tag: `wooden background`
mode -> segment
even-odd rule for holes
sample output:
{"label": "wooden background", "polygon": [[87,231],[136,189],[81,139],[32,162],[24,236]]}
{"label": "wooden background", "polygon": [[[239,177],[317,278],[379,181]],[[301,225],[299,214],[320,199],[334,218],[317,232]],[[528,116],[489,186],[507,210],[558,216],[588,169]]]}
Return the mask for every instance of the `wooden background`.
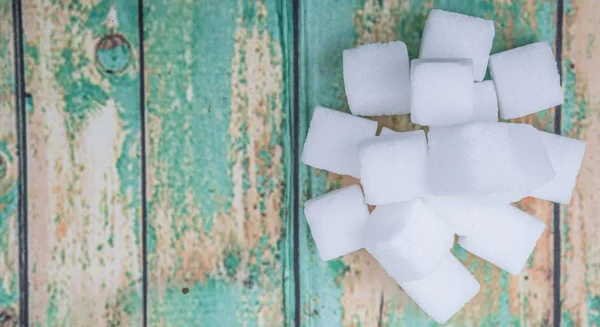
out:
{"label": "wooden background", "polygon": [[[551,43],[561,64],[565,102],[561,107],[519,119],[540,128],[587,141],[587,150],[571,205],[554,206],[549,202],[527,198],[518,205],[546,222],[548,227],[522,275],[514,277],[456,247],[454,251],[482,284],[481,292],[447,324],[453,326],[600,326],[600,57],[600,0],[281,0],[51,0],[22,0],[22,17],[13,17],[14,0],[0,0],[0,326],[283,326],[436,326],[363,250],[326,263],[320,262],[302,212],[303,201],[356,180],[311,169],[298,160],[313,108],[318,104],[347,111],[341,68],[341,50],[366,43],[396,40],[406,41],[411,58],[416,57],[427,11],[436,7],[492,19],[497,23],[493,53],[542,39]],[[19,161],[27,158],[27,216],[19,215]],[[404,131],[414,128],[407,116],[377,118],[381,125]],[[14,49],[13,23],[22,21],[22,57]],[[17,110],[26,110],[25,129],[17,130]],[[16,94],[16,83],[24,78],[26,94]],[[19,240],[18,231],[26,222],[29,236]],[[22,76],[15,75],[15,63],[26,65]],[[16,96],[25,97],[25,108],[16,108]],[[19,253],[26,255],[27,263],[19,263]],[[17,144],[23,132],[28,144]]]}

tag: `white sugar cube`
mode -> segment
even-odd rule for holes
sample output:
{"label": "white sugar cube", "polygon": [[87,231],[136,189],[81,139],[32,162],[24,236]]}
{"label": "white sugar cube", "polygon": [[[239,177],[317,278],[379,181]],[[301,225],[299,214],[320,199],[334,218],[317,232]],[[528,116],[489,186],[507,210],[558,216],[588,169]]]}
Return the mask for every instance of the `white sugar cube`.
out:
{"label": "white sugar cube", "polygon": [[495,33],[493,21],[452,12],[449,12],[433,8],[430,12],[426,21],[422,38],[419,58],[427,59],[444,58],[470,58],[473,62],[472,80],[481,81],[485,76],[487,64]]}
{"label": "white sugar cube", "polygon": [[426,171],[427,151],[427,144],[425,134],[423,130],[369,138],[359,143],[358,148],[361,180],[365,193],[365,197],[368,204],[377,205],[409,200],[427,193]]}
{"label": "white sugar cube", "polygon": [[529,195],[531,188],[522,188],[524,189],[500,193],[489,194],[476,196],[472,197],[476,200],[481,204],[488,205],[504,205],[518,202]]}
{"label": "white sugar cube", "polygon": [[570,204],[572,193],[583,159],[585,151],[585,142],[578,140],[545,132],[541,132],[543,142],[549,156],[556,175],[550,182],[532,192],[531,196],[564,204]]}
{"label": "white sugar cube", "polygon": [[430,196],[422,198],[423,201],[438,217],[446,222],[453,232],[459,235],[467,235],[471,230],[481,214],[483,207],[480,203],[470,198],[454,196]]}
{"label": "white sugar cube", "polygon": [[496,92],[494,82],[490,80],[487,80],[482,82],[474,83],[474,95],[473,114],[471,120],[473,122],[498,122],[498,105]]}
{"label": "white sugar cube", "polygon": [[468,235],[459,237],[459,243],[466,250],[484,259],[515,276],[519,274],[535,247],[537,240],[541,237],[546,225],[540,220],[510,205],[490,206],[483,209],[481,216]]}
{"label": "white sugar cube", "polygon": [[446,223],[441,220],[423,203],[419,199],[409,201],[378,206],[374,210],[366,225],[364,243],[367,250],[381,265],[389,275],[399,282],[416,280],[424,277],[435,270],[449,252],[454,240],[454,235]]}
{"label": "white sugar cube", "polygon": [[[555,177],[555,172],[550,158],[543,144],[542,133],[530,126],[525,124],[515,124],[512,129],[509,129],[509,134],[514,143],[520,145],[513,148],[516,157],[521,158],[521,167],[523,167],[526,177],[522,177],[522,182],[521,186],[506,192],[502,192],[490,194],[481,194],[473,196],[481,203],[492,205],[499,205],[517,202],[531,194],[540,185],[545,185]],[[534,172],[540,173],[541,178],[535,181],[526,179],[532,177]],[[547,165],[550,161],[550,166]]]}
{"label": "white sugar cube", "polygon": [[325,261],[336,258],[357,250],[363,247],[363,234],[366,222],[369,217],[369,213],[367,205],[365,204],[362,192],[359,186],[355,185],[351,185],[306,201],[304,212],[307,220],[321,260]]}
{"label": "white sugar cube", "polygon": [[370,116],[401,114],[408,114],[410,110],[409,77],[409,62],[407,48],[402,41],[371,44],[362,45],[354,49],[344,50],[343,55],[343,73],[345,90],[351,112],[355,115]]}
{"label": "white sugar cube", "polygon": [[460,195],[477,197],[497,194],[514,193],[514,197],[524,197],[530,192],[550,181],[554,176],[554,172],[548,156],[543,146],[539,132],[534,128],[526,124],[492,123],[473,123],[462,125],[431,128],[428,135],[429,144],[428,167],[429,174],[428,178],[430,191],[434,195]]}
{"label": "white sugar cube", "polygon": [[375,136],[377,128],[377,122],[338,111],[319,106],[315,108],[302,154],[302,162],[312,167],[326,170],[337,174],[348,175],[358,178],[360,177],[359,168],[359,164],[356,147],[359,142],[367,138]]}
{"label": "white sugar cube", "polygon": [[489,62],[491,76],[495,84],[498,97],[500,117],[504,119],[517,118],[562,104],[563,100],[563,93],[560,83],[557,65],[551,48],[548,42],[538,42],[492,55]]}
{"label": "white sugar cube", "polygon": [[383,127],[381,131],[379,136],[393,135],[397,133],[399,133],[398,132],[386,127]]}
{"label": "white sugar cube", "polygon": [[428,126],[438,126],[458,124],[468,122],[473,114],[473,88],[471,60],[441,60],[420,59],[411,61],[411,86],[410,90],[411,96],[411,122]]}
{"label": "white sugar cube", "polygon": [[479,292],[480,286],[474,277],[452,254],[448,253],[438,269],[420,280],[398,283],[402,288],[417,305],[427,313],[432,318],[439,323],[445,323]]}

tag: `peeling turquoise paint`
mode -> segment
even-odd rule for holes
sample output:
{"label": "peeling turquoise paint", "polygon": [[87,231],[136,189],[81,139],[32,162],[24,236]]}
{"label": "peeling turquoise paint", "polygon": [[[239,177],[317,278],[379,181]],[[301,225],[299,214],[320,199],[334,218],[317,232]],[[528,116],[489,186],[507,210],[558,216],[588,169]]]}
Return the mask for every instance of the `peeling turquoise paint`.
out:
{"label": "peeling turquoise paint", "polygon": [[[189,293],[184,294],[180,288],[166,290],[163,303],[159,306],[155,306],[153,309],[156,313],[150,317],[149,323],[152,325],[162,325],[166,323],[180,322],[189,326],[199,326],[203,325],[212,326],[236,326],[239,320],[240,310],[243,306],[242,297],[243,294],[241,285],[235,285],[225,281],[211,278],[204,283],[196,283],[189,286]],[[256,314],[252,320],[247,321],[248,326],[256,326]],[[160,302],[152,302],[157,305]]]}
{"label": "peeling turquoise paint", "polygon": [[[92,30],[97,35],[101,33],[100,31],[105,28],[105,21],[108,15],[112,5],[112,1],[108,0],[102,0],[94,4],[87,16],[87,19],[84,25],[88,30]],[[131,13],[135,13],[137,11],[129,11],[125,14],[131,15]],[[116,1],[119,2],[125,2],[123,1]]]}
{"label": "peeling turquoise paint", "polygon": [[570,313],[569,311],[564,310],[562,313],[561,321],[561,325],[564,327],[575,327],[573,318]]}
{"label": "peeling turquoise paint", "polygon": [[[151,72],[154,66],[165,68],[164,61],[167,56],[171,64],[181,69],[176,78],[167,78],[172,72],[166,71],[160,74],[149,74],[148,105],[151,120],[160,118],[161,129],[168,132],[161,134],[160,139],[154,140],[150,137],[150,142],[158,142],[156,149],[162,162],[157,179],[169,181],[169,185],[158,185],[150,194],[158,194],[168,190],[175,216],[189,215],[184,201],[189,191],[201,202],[201,215],[206,232],[211,230],[213,217],[219,213],[230,211],[230,200],[221,201],[217,198],[232,199],[232,183],[228,165],[221,164],[228,161],[227,145],[231,143],[228,132],[230,111],[230,69],[233,56],[235,17],[227,6],[194,6],[190,8],[170,2],[154,1],[152,6],[161,9],[150,11],[147,21],[151,21],[146,30],[149,39],[168,40],[170,42],[153,42],[151,53],[158,54],[148,56],[147,63]],[[192,88],[194,96],[191,102],[185,101],[188,84]],[[188,63],[185,57],[186,49],[197,55]],[[209,30],[210,26],[219,26],[219,38],[212,37],[214,30]],[[179,41],[187,37],[196,41],[191,46]],[[202,24],[194,25],[194,17],[204,17]],[[156,199],[150,199],[150,212]],[[188,123],[190,127],[182,126],[182,122]],[[210,105],[212,111],[203,110]]]}
{"label": "peeling turquoise paint", "polygon": [[588,41],[586,47],[586,56],[588,59],[592,59],[593,55],[592,55],[594,47],[596,43],[596,38],[595,34],[590,33],[589,35],[588,33]]}
{"label": "peeling turquoise paint", "polygon": [[120,194],[122,198],[130,199],[127,209],[132,209],[128,212],[134,217],[134,232],[137,244],[141,244],[141,214],[140,210],[141,206],[141,168],[140,137],[141,131],[139,103],[139,81],[137,72],[130,73],[111,77],[111,95],[118,105],[118,116],[123,125],[125,136],[119,156],[116,165],[120,183]]}
{"label": "peeling turquoise paint", "polygon": [[563,69],[563,88],[565,91],[564,101],[562,107],[562,122],[561,133],[564,135],[569,135],[577,137],[581,134],[583,127],[580,123],[586,118],[586,110],[587,104],[585,98],[577,95],[577,81],[574,63],[570,58],[564,60]]}
{"label": "peeling turquoise paint", "polygon": [[[589,325],[594,326],[600,326],[600,296],[592,296],[588,293],[587,297],[588,317]],[[596,277],[591,277],[594,278]],[[591,281],[594,282],[596,281]]]}
{"label": "peeling turquoise paint", "polygon": [[240,249],[237,247],[225,255],[225,259],[224,264],[227,276],[231,277],[230,278],[234,277],[238,270],[241,259],[240,253]]}
{"label": "peeling turquoise paint", "polygon": [[9,224],[10,217],[16,215],[17,210],[18,190],[17,184],[14,182],[5,194],[0,194],[0,203],[5,205],[0,211],[0,249],[8,249],[8,242],[7,244],[8,237],[7,235]]}
{"label": "peeling turquoise paint", "polygon": [[13,155],[9,151],[7,142],[3,140],[0,140],[0,153],[3,157],[7,159],[9,163],[11,163],[15,160],[14,159]]}
{"label": "peeling turquoise paint", "polygon": [[463,263],[467,261],[468,257],[468,252],[461,247],[460,244],[456,243],[455,243],[453,247],[452,252],[455,256],[456,257],[463,262]]}
{"label": "peeling turquoise paint", "polygon": [[554,23],[554,19],[556,15],[556,7],[555,3],[547,1],[537,1],[535,4],[535,18],[538,25],[536,31],[539,36],[535,39],[549,41],[552,47],[556,46],[554,43],[556,32],[556,28]]}
{"label": "peeling turquoise paint", "polygon": [[124,35],[129,41],[134,49],[138,49],[139,44],[138,35],[139,30],[138,13],[138,2],[125,0],[114,1],[106,0],[102,0],[113,4],[117,14],[118,31]]}
{"label": "peeling turquoise paint", "polygon": [[63,60],[63,64],[56,73],[56,77],[66,92],[63,98],[65,105],[63,109],[68,115],[66,120],[66,124],[69,136],[73,141],[76,137],[78,132],[86,123],[89,117],[100,109],[101,105],[104,105],[109,98],[109,94],[100,86],[92,82],[79,73],[77,78],[77,72],[85,67],[89,62],[88,58],[81,54],[77,54],[70,48],[66,48],[62,50],[61,56]]}
{"label": "peeling turquoise paint", "polygon": [[[8,285],[11,292],[7,291],[5,287],[0,287],[0,308],[10,307],[11,306],[18,302],[19,298],[19,294],[18,290],[19,284],[18,275],[15,274],[12,279],[8,281]],[[4,244],[0,248],[5,249]],[[2,236],[3,240],[6,238]]]}

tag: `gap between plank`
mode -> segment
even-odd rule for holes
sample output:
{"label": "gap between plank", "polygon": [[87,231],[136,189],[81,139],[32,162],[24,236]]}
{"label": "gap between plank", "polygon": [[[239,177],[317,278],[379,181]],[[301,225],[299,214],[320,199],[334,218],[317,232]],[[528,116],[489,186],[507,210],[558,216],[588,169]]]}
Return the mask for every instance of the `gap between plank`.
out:
{"label": "gap between plank", "polygon": [[293,149],[292,153],[293,161],[293,230],[293,261],[294,295],[294,324],[298,327],[301,325],[301,293],[300,285],[299,232],[300,219],[299,208],[300,208],[299,201],[299,150],[300,146],[299,141],[300,112],[299,103],[299,62],[300,58],[299,41],[299,27],[300,23],[299,19],[300,11],[300,7],[299,0],[292,0],[292,21],[293,31],[292,35],[293,41],[293,106],[292,143]]}
{"label": "gap between plank", "polygon": [[146,147],[146,121],[145,98],[145,80],[144,33],[143,8],[143,0],[138,0],[138,23],[139,63],[140,115],[140,132],[141,170],[141,187],[142,221],[142,292],[143,310],[142,325],[146,327],[148,322],[148,278],[147,255],[147,227],[148,223],[147,218],[147,190]]}
{"label": "gap between plank", "polygon": [[12,0],[13,27],[14,38],[15,84],[16,107],[18,143],[17,143],[19,166],[18,191],[18,219],[19,253],[19,322],[21,326],[29,326],[28,303],[28,240],[27,221],[28,223],[27,210],[27,186],[28,181],[27,176],[27,139],[25,97],[25,86],[23,49],[22,6],[21,0]]}
{"label": "gap between plank", "polygon": [[[562,308],[560,288],[561,270],[561,242],[560,219],[561,207],[559,203],[553,203],[553,291],[553,323],[555,327],[561,327]],[[557,0],[555,48],[556,58],[559,76],[559,79],[562,86],[562,52],[563,28],[564,0]],[[554,125],[554,133],[561,135],[562,106],[560,105],[555,108]]]}

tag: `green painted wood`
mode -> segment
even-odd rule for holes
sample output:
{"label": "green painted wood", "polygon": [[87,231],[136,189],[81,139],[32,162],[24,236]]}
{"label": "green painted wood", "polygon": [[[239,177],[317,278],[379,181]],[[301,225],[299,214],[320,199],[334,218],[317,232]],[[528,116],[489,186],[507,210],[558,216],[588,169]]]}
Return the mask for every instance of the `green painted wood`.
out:
{"label": "green painted wood", "polygon": [[562,326],[568,327],[577,326],[600,326],[600,258],[600,221],[597,216],[600,209],[600,192],[598,186],[598,174],[600,174],[600,96],[600,68],[598,61],[600,54],[600,2],[593,0],[567,0],[565,4],[564,19],[565,29],[563,35],[563,87],[565,91],[565,99],[562,112],[562,134],[586,141],[586,152],[579,175],[573,197],[570,204],[561,206],[561,280]]}
{"label": "green painted wood", "polygon": [[19,320],[19,302],[18,221],[17,207],[18,197],[17,187],[18,183],[18,162],[16,121],[15,96],[13,21],[11,7],[11,1],[4,0],[0,2],[0,326],[16,326]]}
{"label": "green painted wood", "polygon": [[[140,326],[142,322],[141,210],[140,121],[139,93],[140,89],[138,53],[138,8],[135,1],[113,0],[87,2],[29,0],[23,2],[24,44],[26,67],[26,90],[32,95],[33,103],[27,115],[28,132],[29,290],[29,320],[32,326]],[[107,71],[97,59],[100,50],[116,62],[127,60],[122,55],[130,55],[128,66],[118,74]],[[129,54],[119,50],[119,42],[98,43],[102,38],[113,33],[121,34],[133,50]],[[119,37],[108,38],[114,41]]]}
{"label": "green painted wood", "polygon": [[292,184],[290,126],[291,9],[288,1],[196,1],[149,0],[144,3],[144,19],[148,149],[148,293],[149,325],[154,326],[276,326],[293,324],[292,244],[290,215]]}
{"label": "green painted wood", "polygon": [[[300,137],[303,144],[314,106],[322,105],[347,111],[342,74],[341,50],[366,43],[402,40],[407,44],[411,58],[417,57],[420,38],[428,10],[435,7],[492,19],[496,22],[496,35],[492,52],[497,52],[538,40],[547,40],[554,46],[556,1],[446,1],[384,1],[358,0],[341,2],[332,0],[301,1],[300,74]],[[399,288],[364,250],[324,263],[320,262],[306,223],[302,217],[300,228],[300,263],[301,321],[303,326],[345,325],[354,326],[424,326],[435,325]],[[450,323],[462,326],[548,326],[552,324],[552,225],[552,206],[548,202],[527,198],[518,205],[545,221],[548,227],[522,275],[514,278],[457,247],[453,253],[471,270],[482,285],[482,290]],[[326,191],[359,181],[312,169],[300,163],[300,189],[301,203]],[[530,123],[539,128],[551,131],[554,118],[553,111],[549,110],[517,120]],[[414,129],[407,116],[376,118],[381,124],[402,131]]]}

